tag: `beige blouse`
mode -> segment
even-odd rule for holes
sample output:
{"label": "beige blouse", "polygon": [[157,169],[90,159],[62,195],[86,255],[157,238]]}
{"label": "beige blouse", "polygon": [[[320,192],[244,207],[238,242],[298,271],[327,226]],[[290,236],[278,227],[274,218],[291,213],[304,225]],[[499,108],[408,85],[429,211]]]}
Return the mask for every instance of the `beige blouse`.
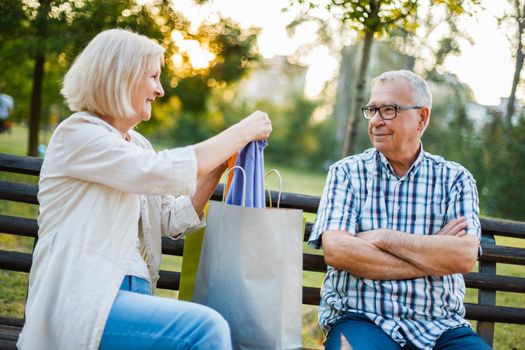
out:
{"label": "beige blouse", "polygon": [[52,136],[41,170],[38,197],[40,205],[38,242],[33,255],[33,262],[29,278],[29,291],[26,307],[26,321],[17,344],[20,349],[98,349],[99,344],[108,315],[136,245],[137,235],[141,241],[141,251],[147,264],[153,287],[157,282],[161,256],[161,233],[175,238],[202,226],[203,222],[194,211],[189,198],[194,192],[196,185],[197,163],[193,146],[155,152],[147,140],[137,132],[131,131],[131,142],[125,141],[117,130],[101,119],[87,113],[76,113],[60,124]]}

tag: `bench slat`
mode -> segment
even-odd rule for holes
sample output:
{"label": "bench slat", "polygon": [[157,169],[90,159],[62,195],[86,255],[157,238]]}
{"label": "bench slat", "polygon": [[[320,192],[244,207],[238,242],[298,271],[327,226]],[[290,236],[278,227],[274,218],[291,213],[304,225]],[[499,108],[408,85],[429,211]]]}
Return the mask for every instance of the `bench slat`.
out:
{"label": "bench slat", "polygon": [[157,283],[157,288],[163,289],[174,290],[179,290],[180,284],[180,272],[169,271],[161,270],[159,279]]}
{"label": "bench slat", "polygon": [[303,270],[305,271],[322,272],[326,272],[327,268],[327,266],[324,260],[324,256],[323,255],[319,255],[303,253]]}
{"label": "bench slat", "polygon": [[303,304],[318,306],[320,301],[320,288],[311,287],[307,287],[303,286],[303,290],[302,301]]}
{"label": "bench slat", "polygon": [[16,173],[39,176],[43,160],[37,157],[19,156],[8,154],[0,153],[0,171],[12,172]]}
{"label": "bench slat", "polygon": [[470,320],[485,321],[506,323],[517,324],[525,324],[525,314],[523,308],[499,306],[487,305],[481,305],[477,304],[465,303],[466,313],[466,318]]}
{"label": "bench slat", "polygon": [[482,245],[483,253],[480,260],[486,261],[490,261],[502,263],[506,263],[520,265],[525,265],[525,248],[520,248],[501,246],[494,246]]}
{"label": "bench slat", "polygon": [[178,239],[174,240],[167,237],[162,237],[162,253],[164,254],[176,256],[183,256],[184,239]]}
{"label": "bench slat", "polygon": [[0,250],[0,269],[15,271],[20,272],[29,272],[31,267],[32,259],[32,254],[16,252],[12,251]]}
{"label": "bench slat", "polygon": [[21,236],[37,238],[38,229],[37,220],[11,216],[5,215],[0,215],[0,232],[12,234]]}
{"label": "bench slat", "polygon": [[463,275],[465,280],[466,287],[484,290],[491,290],[513,292],[521,293],[525,293],[525,278],[521,277],[505,276],[497,275],[493,275],[486,273],[473,273],[475,272]]}
{"label": "bench slat", "polygon": [[4,326],[0,324],[0,349],[7,350],[17,350],[16,343],[18,339],[19,335],[21,331],[21,327]]}
{"label": "bench slat", "polygon": [[24,323],[24,320],[19,318],[0,317],[0,325],[6,326],[17,327],[22,327]]}
{"label": "bench slat", "polygon": [[483,230],[491,233],[498,236],[502,236],[520,238],[525,238],[525,223],[523,222],[512,221],[510,220],[480,218],[480,222]]}
{"label": "bench slat", "polygon": [[37,185],[33,185],[18,183],[16,183],[0,180],[0,199],[18,202],[33,204],[38,204],[37,197],[38,187]]}

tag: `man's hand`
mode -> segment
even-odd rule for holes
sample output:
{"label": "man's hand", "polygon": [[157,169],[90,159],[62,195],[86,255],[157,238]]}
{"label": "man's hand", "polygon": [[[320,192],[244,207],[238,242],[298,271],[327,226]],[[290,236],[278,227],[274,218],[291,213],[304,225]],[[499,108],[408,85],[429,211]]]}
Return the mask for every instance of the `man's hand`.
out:
{"label": "man's hand", "polygon": [[465,229],[468,227],[468,223],[466,219],[463,217],[459,217],[457,218],[452,220],[443,227],[437,234],[438,235],[447,235],[451,236],[462,237],[466,235],[467,234]]}

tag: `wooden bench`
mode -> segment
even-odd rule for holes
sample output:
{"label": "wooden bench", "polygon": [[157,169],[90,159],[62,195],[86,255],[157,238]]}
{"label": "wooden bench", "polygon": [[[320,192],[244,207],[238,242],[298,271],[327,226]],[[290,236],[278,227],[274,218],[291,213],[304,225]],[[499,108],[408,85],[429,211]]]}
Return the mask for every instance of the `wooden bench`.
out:
{"label": "wooden bench", "polygon": [[[479,272],[468,273],[464,276],[467,287],[478,290],[478,303],[466,303],[467,319],[478,321],[476,330],[489,344],[493,343],[495,322],[521,324],[525,325],[525,307],[514,307],[496,306],[496,292],[501,291],[525,293],[525,278],[497,275],[496,270],[496,263],[525,265],[525,249],[495,245],[495,236],[501,236],[525,239],[525,223],[481,218],[483,234],[482,240],[483,254],[479,263]],[[38,205],[37,198],[38,187],[34,184],[0,181],[0,199],[10,201]],[[0,172],[23,174],[39,176],[42,160],[38,158],[16,156],[0,153]],[[38,228],[36,220],[0,213],[0,234],[15,235],[36,238]],[[32,258],[31,254],[0,249],[0,269],[27,273],[30,269]],[[0,349],[16,349],[15,343],[23,323],[23,319],[0,316]],[[281,207],[301,209],[308,213],[316,213],[319,202],[319,197],[299,194],[283,193],[281,199]],[[313,272],[326,272],[326,266],[322,255],[306,248],[303,257],[303,270]],[[179,290],[180,272],[162,270],[157,288],[172,290]],[[175,240],[163,239],[162,253],[167,255],[182,256],[185,240]],[[303,305],[318,305],[319,301],[320,288],[303,286]],[[219,200],[223,197],[221,184],[215,192],[212,199]],[[312,224],[307,222],[304,239],[309,236]],[[277,200],[277,193],[272,192],[273,201]],[[0,283],[7,283],[2,281],[0,276]]]}

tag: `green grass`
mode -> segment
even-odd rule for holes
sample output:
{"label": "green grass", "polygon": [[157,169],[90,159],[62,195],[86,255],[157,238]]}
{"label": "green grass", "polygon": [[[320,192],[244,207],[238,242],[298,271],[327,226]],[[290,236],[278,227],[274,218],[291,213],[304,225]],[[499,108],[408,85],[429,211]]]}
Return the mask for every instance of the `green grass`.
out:
{"label": "green grass", "polygon": [[[22,317],[27,285],[27,274],[0,270],[0,316]],[[285,165],[273,164],[266,164],[266,170],[278,169],[283,179],[283,192],[289,192],[316,195],[321,195],[325,180],[325,173],[311,172],[290,168]],[[497,324],[496,329],[494,346],[496,350],[519,349],[525,349],[525,333],[523,325]],[[323,336],[319,329],[317,321],[317,306],[303,305],[303,346],[311,348],[322,348],[322,342]],[[26,155],[27,130],[21,126],[15,125],[12,134],[0,134],[0,152],[21,155]],[[30,252],[32,248],[32,239],[4,234],[0,234],[0,249]],[[37,214],[37,206],[0,201],[0,213],[35,218]],[[515,293],[497,292],[497,305],[523,307],[525,303],[525,295]],[[499,274],[504,275],[525,277],[525,269],[521,266],[498,264],[497,270]],[[182,258],[164,255],[161,269],[173,271],[180,271]],[[304,285],[318,287],[322,284],[324,274],[308,272],[303,275]],[[0,180],[36,183],[36,177],[0,173]],[[498,244],[525,248],[525,240],[497,237]],[[465,302],[477,302],[477,291],[468,289]],[[162,296],[176,298],[179,293],[171,291],[158,289],[157,294]],[[273,176],[268,179],[269,188],[277,190],[278,186],[277,178]],[[305,214],[307,221],[313,221],[314,214]],[[304,250],[313,253],[320,253],[304,245]],[[47,139],[50,135],[44,135],[43,139]]]}

